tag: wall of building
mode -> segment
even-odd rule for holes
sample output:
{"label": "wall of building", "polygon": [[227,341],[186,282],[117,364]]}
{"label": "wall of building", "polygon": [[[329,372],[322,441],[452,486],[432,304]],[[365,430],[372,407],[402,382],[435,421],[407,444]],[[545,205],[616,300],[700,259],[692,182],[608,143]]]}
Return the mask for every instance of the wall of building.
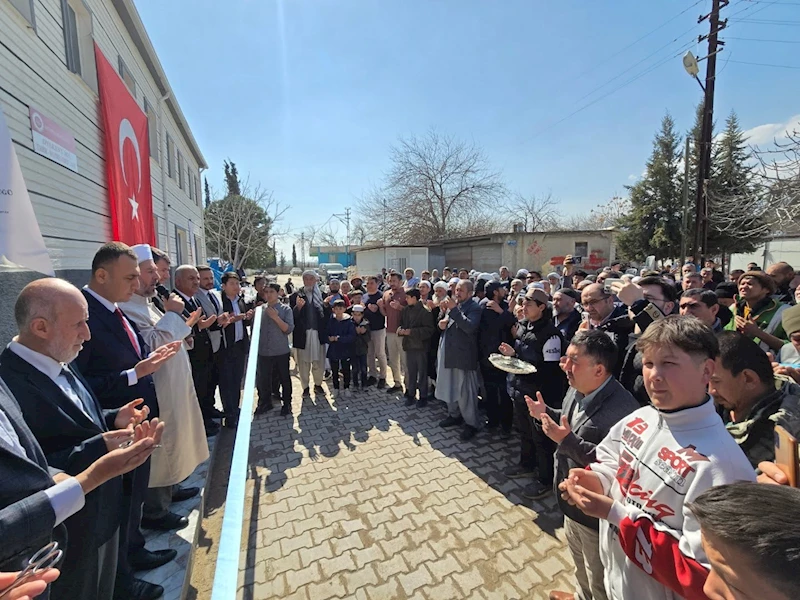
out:
{"label": "wall of building", "polygon": [[358,273],[362,276],[380,273],[383,267],[400,271],[408,267],[413,268],[417,274],[428,268],[428,249],[419,247],[389,247],[364,250],[359,250],[356,254],[356,264]]}
{"label": "wall of building", "polygon": [[[93,254],[101,244],[112,238],[105,169],[102,122],[96,88],[68,69],[64,33],[63,3],[79,2],[90,11],[92,36],[113,66],[118,67],[120,59],[135,82],[134,94],[140,107],[147,102],[157,116],[160,96],[156,82],[111,0],[32,0],[34,28],[8,0],[0,0],[0,108],[5,115],[38,222],[57,274],[80,284],[86,283]],[[173,110],[162,110],[161,124],[165,135],[158,137],[159,153],[151,152],[150,166],[154,213],[158,223],[158,246],[168,247],[174,262],[179,260],[175,226],[188,235],[193,230],[197,240],[188,240],[180,255],[183,262],[200,262],[205,260],[199,167],[203,158],[181,132]],[[31,105],[69,131],[76,140],[78,169],[74,172],[34,152],[29,115]],[[36,278],[36,274],[4,270],[0,274],[0,288],[3,292],[0,320],[0,341],[8,338],[10,309],[23,281]],[[173,142],[174,177],[167,177],[166,198],[162,193],[160,159],[166,164],[167,134]],[[183,184],[181,188],[177,172],[178,152],[183,157]],[[195,183],[196,189],[189,190],[189,180]]]}
{"label": "wall of building", "polygon": [[761,268],[765,268],[774,263],[783,261],[788,263],[793,266],[795,270],[800,269],[800,236],[791,236],[793,237],[778,238],[770,241],[756,249],[753,253],[745,254],[733,254],[730,259],[729,270],[740,269],[746,270],[747,263],[756,262]]}

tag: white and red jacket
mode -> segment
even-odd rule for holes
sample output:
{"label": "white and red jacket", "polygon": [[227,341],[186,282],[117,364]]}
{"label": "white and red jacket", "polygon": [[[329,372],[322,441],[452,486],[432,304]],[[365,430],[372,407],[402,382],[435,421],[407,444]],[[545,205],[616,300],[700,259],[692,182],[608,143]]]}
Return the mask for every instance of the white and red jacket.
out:
{"label": "white and red jacket", "polygon": [[671,412],[661,412],[651,406],[643,407],[617,423],[597,448],[597,461],[588,467],[599,476],[605,493],[615,501],[607,520],[600,520],[600,547],[608,598],[614,600],[639,600],[706,599],[703,589],[708,573],[709,565],[701,544],[699,525],[685,505],[709,488],[742,480],[755,481],[755,472],[716,412],[713,403],[709,397],[703,405]]}

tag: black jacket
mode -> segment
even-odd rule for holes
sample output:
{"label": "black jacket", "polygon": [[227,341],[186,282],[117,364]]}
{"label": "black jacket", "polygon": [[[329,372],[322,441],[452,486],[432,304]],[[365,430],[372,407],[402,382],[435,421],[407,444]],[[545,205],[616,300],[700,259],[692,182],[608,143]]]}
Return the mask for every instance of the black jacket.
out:
{"label": "black jacket", "polygon": [[587,516],[578,508],[561,499],[561,493],[558,489],[558,484],[566,478],[571,468],[585,468],[591,463],[596,461],[596,446],[601,442],[616,423],[639,407],[638,403],[626,389],[616,380],[611,378],[599,392],[585,404],[583,414],[576,418],[580,395],[574,388],[569,388],[563,402],[561,410],[548,407],[547,412],[556,423],[560,423],[561,415],[567,415],[572,431],[559,443],[555,456],[555,471],[554,486],[559,507],[566,516],[588,527],[598,530],[598,520]]}
{"label": "black jacket", "polygon": [[[89,293],[84,291],[88,305],[91,339],[85,342],[82,350],[75,361],[76,366],[87,382],[102,407],[110,409],[120,407],[138,398],[142,398],[149,409],[151,418],[159,416],[157,397],[154,382],[151,375],[140,378],[133,386],[129,385],[125,371],[133,368],[141,359],[136,353],[119,319]],[[136,325],[132,320],[126,319],[137,336],[142,356],[149,356],[150,350],[140,334]]]}
{"label": "black jacket", "polygon": [[[356,328],[356,338],[353,344],[353,357],[362,356],[367,356],[371,335],[370,336],[371,331],[369,322],[366,318],[362,318],[361,322],[357,324],[353,319],[353,323]],[[363,328],[364,332],[359,332],[359,328]]]}
{"label": "black jacket", "polygon": [[582,314],[577,309],[573,309],[570,313],[567,318],[560,322],[557,321],[557,317],[554,317],[554,324],[562,334],[568,344],[577,331],[582,321]]}
{"label": "black jacket", "polygon": [[629,338],[630,334],[633,333],[635,324],[628,316],[628,307],[624,305],[617,305],[607,319],[603,321],[600,325],[590,328],[600,330],[606,332],[615,344],[617,348],[617,361],[613,375],[619,377],[625,357],[628,346]]}
{"label": "black jacket", "polygon": [[400,325],[401,329],[410,329],[410,334],[402,336],[402,346],[404,351],[417,351],[426,352],[429,347],[430,339],[434,332],[435,327],[432,313],[419,301],[413,306],[407,305],[401,310]]}
{"label": "black jacket", "polygon": [[[236,324],[228,324],[223,330],[223,340],[226,348],[233,346],[235,342],[235,334]],[[224,293],[222,296],[222,310],[233,316],[233,303]],[[252,320],[244,319],[242,322],[243,336],[242,341],[249,346],[249,341],[248,326],[252,324]],[[243,298],[240,297],[235,300],[237,302],[240,313],[245,314],[248,310],[247,306]]]}
{"label": "black jacket", "polygon": [[[619,376],[619,381],[625,389],[632,393],[641,406],[650,405],[650,400],[644,385],[642,370],[642,355],[636,348],[636,343],[642,334],[631,333],[628,337],[628,344],[623,355],[623,361]],[[644,333],[651,323],[664,317],[660,309],[645,299],[636,302],[630,307],[634,315],[633,323],[639,327],[640,332]]]}
{"label": "black jacket", "polygon": [[560,367],[560,359],[564,354],[568,345],[558,329],[553,325],[552,320],[544,317],[534,322],[524,320],[519,323],[515,343],[516,357],[535,366],[538,371],[528,375],[513,375],[512,386],[515,399],[520,400],[526,395],[536,398],[536,392],[540,391],[546,404],[552,407],[560,407],[567,387],[566,376]]}
{"label": "black jacket", "polygon": [[443,333],[444,337],[445,369],[478,370],[478,330],[481,314],[481,309],[478,303],[473,297],[454,307],[449,312],[450,321],[447,328]]}
{"label": "black jacket", "polygon": [[[5,349],[0,356],[0,375],[17,399],[26,422],[44,452],[48,464],[70,475],[77,475],[108,452],[101,433],[113,429],[118,410],[103,411],[94,397],[94,412],[103,419],[100,423],[90,418],[48,377],[9,349]],[[71,574],[69,568],[75,553],[90,551],[105,543],[113,536],[120,524],[122,477],[115,477],[88,494],[83,508],[65,521],[70,544],[65,557],[63,578],[79,577],[81,574]],[[91,389],[74,367],[70,370],[91,395]],[[61,581],[62,590],[66,581]]]}
{"label": "black jacket", "polygon": [[[328,342],[326,331],[328,318],[330,315],[330,307],[324,306],[316,309],[305,293],[305,288],[301,287],[289,297],[289,305],[293,309],[295,326],[292,336],[292,344],[294,348],[305,349],[306,345],[306,338],[310,320],[312,316],[312,311],[316,311],[317,327],[317,332],[320,343],[324,345]],[[302,310],[297,307],[297,299],[302,297],[305,301],[305,305]]]}
{"label": "black jacket", "polygon": [[500,304],[504,312],[500,313],[486,307],[490,300],[485,298],[479,302],[482,309],[479,332],[479,345],[481,364],[484,367],[491,364],[487,360],[489,355],[499,352],[499,347],[502,343],[513,344],[511,329],[516,320],[513,314],[509,310],[508,304],[503,300]]}

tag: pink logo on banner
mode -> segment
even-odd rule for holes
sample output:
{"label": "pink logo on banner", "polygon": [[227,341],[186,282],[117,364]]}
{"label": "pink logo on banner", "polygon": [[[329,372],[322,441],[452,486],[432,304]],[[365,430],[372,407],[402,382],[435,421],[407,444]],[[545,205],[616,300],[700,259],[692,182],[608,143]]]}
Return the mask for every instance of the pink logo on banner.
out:
{"label": "pink logo on banner", "polygon": [[72,170],[77,172],[76,142],[72,133],[42,113],[36,108],[30,105],[29,112],[34,148],[36,152]]}

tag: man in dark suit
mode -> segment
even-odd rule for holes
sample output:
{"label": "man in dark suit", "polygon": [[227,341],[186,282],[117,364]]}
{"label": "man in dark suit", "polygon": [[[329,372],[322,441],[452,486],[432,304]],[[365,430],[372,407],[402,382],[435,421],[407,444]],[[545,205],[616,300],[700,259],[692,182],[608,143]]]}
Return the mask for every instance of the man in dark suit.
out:
{"label": "man in dark suit", "polygon": [[[90,334],[86,321],[87,303],[80,291],[64,280],[49,278],[30,283],[18,297],[15,309],[19,334],[0,355],[0,375],[19,401],[25,420],[42,448],[49,465],[74,475],[130,438],[130,424],[136,425],[147,417],[147,409],[137,410],[138,399],[119,409],[103,411],[78,372],[69,366]],[[122,485],[120,478],[114,478],[87,496],[83,510],[66,521],[71,548],[65,555],[64,574],[53,587],[59,597],[110,599],[113,592],[116,566]]]}
{"label": "man in dark suit", "polygon": [[214,407],[216,386],[218,378],[218,355],[222,350],[221,329],[227,322],[227,315],[221,313],[209,305],[217,301],[209,299],[208,303],[199,301],[201,276],[197,268],[191,265],[181,265],[175,270],[175,291],[184,302],[184,317],[188,318],[198,308],[203,310],[204,318],[218,314],[216,321],[206,328],[201,325],[205,319],[201,319],[192,329],[192,345],[188,352],[192,369],[192,375],[196,393],[203,417],[207,437],[215,436],[219,431],[219,425],[212,419],[224,416]]}
{"label": "man in dark suit", "polygon": [[562,498],[559,486],[568,476],[571,468],[585,468],[596,461],[596,446],[602,441],[617,422],[639,408],[639,403],[613,376],[617,352],[616,345],[606,333],[599,330],[577,331],[568,348],[562,365],[570,385],[560,409],[550,407],[540,398],[525,397],[531,416],[541,421],[544,434],[558,445],[555,455],[555,475],[553,483],[559,506],[565,515],[564,528],[574,560],[579,590],[579,594],[561,591],[551,591],[550,598],[564,600],[577,597],[586,598],[605,598],[604,569],[600,558],[599,529],[598,520],[588,516]]}
{"label": "man in dark suit", "polygon": [[225,414],[225,428],[235,428],[238,422],[241,387],[249,345],[249,338],[247,327],[251,323],[254,312],[252,308],[248,310],[245,301],[240,297],[241,288],[239,275],[234,272],[228,272],[222,275],[222,310],[231,316],[223,331],[223,340],[224,348],[222,352],[219,371],[219,382],[220,394]]}
{"label": "man in dark suit", "polygon": [[[91,281],[83,291],[88,307],[91,339],[86,341],[76,360],[77,367],[83,375],[103,408],[115,409],[141,397],[151,416],[158,416],[158,404],[152,375],[163,363],[174,355],[182,341],[168,344],[151,352],[139,334],[135,324],[126,318],[115,303],[128,301],[138,287],[138,258],[131,248],[121,242],[109,242],[100,248],[93,259]],[[149,479],[149,461],[123,481],[123,504],[115,597],[131,599],[154,599],[163,595],[163,588],[133,577],[131,562],[154,564],[158,562],[169,562],[168,554],[155,555],[144,548],[144,537],[140,529],[143,502]]]}
{"label": "man in dark suit", "polygon": [[[21,570],[33,554],[54,539],[63,548],[69,549],[64,522],[81,510],[88,495],[99,486],[140,465],[148,458],[160,440],[163,425],[146,423],[138,426],[133,438],[136,442],[125,449],[116,449],[104,455],[81,472],[72,477],[48,465],[43,452],[24,420],[21,410],[13,395],[0,378],[0,540],[0,571],[13,572]],[[50,583],[59,575],[55,569],[42,573],[41,582]],[[49,594],[45,592],[40,598],[47,598]]]}

